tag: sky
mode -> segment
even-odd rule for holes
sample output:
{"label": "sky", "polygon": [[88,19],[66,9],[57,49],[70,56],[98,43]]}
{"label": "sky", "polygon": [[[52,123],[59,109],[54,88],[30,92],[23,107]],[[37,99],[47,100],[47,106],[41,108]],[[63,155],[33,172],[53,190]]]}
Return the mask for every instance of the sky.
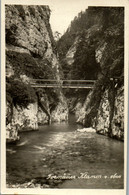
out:
{"label": "sky", "polygon": [[71,22],[74,18],[74,17],[78,15],[79,12],[84,11],[89,6],[86,4],[86,0],[54,0],[49,6],[51,10],[50,22],[53,33],[56,31],[57,31],[62,34],[66,31]]}

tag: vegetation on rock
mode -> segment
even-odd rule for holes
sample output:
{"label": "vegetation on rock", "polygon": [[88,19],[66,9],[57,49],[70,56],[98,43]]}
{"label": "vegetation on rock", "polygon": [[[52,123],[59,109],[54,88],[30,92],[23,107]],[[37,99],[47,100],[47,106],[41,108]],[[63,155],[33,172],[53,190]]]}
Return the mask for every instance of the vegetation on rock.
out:
{"label": "vegetation on rock", "polygon": [[[37,129],[39,111],[41,115],[40,118],[42,118],[42,123],[46,121],[48,116],[55,110],[58,114],[58,118],[61,119],[61,113],[65,119],[63,109],[59,109],[62,107],[66,109],[65,115],[68,115],[67,109],[67,105],[62,93],[61,88],[55,89],[40,89],[32,88],[31,83],[33,79],[51,79],[60,80],[59,64],[57,56],[57,52],[51,28],[49,22],[50,14],[50,10],[48,6],[29,5],[6,5],[5,7],[6,19],[5,23],[6,39],[6,68],[7,72],[6,76],[6,100],[7,106],[6,121],[8,126],[7,131],[10,138],[11,135],[10,133],[13,126],[14,128],[14,132],[20,131],[17,128],[17,124],[21,129],[28,128]],[[40,80],[37,81],[40,85]],[[19,114],[21,117],[17,118]],[[53,114],[53,119],[55,120],[54,116]]]}
{"label": "vegetation on rock", "polygon": [[31,103],[32,103],[36,102],[37,98],[34,90],[29,86],[31,85],[26,84],[21,81],[17,79],[9,78],[7,78],[6,88],[7,96],[7,101],[11,102],[15,106],[19,106],[25,108]]}
{"label": "vegetation on rock", "polygon": [[[104,122],[99,119],[98,112],[102,109],[101,115],[104,121],[107,118],[106,111],[99,104],[104,105],[101,100],[105,101],[105,93],[107,90],[107,103],[109,106],[109,123],[108,132],[109,136],[113,136],[112,126],[112,122],[114,117],[115,111],[115,103],[117,98],[122,100],[123,99],[115,95],[121,88],[124,84],[124,7],[88,7],[88,9],[84,12],[79,13],[74,19],[65,33],[58,42],[59,55],[61,64],[65,74],[64,74],[66,79],[84,79],[86,80],[93,79],[97,80],[90,96],[86,96],[88,100],[86,104],[84,100],[83,110],[80,110],[80,115],[77,113],[78,117],[77,121],[83,121],[83,124],[88,127],[94,124],[97,128],[98,123],[100,127],[99,121]],[[75,107],[80,100],[77,96],[76,101],[74,97],[73,103]],[[120,137],[116,126],[116,133],[115,137]],[[118,119],[119,126],[123,127],[122,122]],[[85,109],[85,114],[83,114],[83,119],[79,118]],[[69,57],[71,61],[69,65]],[[121,101],[121,105],[123,108],[123,104]],[[121,116],[123,119],[123,115],[121,112]],[[74,110],[76,113],[76,109],[71,109]],[[120,131],[123,131],[122,127]],[[82,96],[80,93],[80,97]]]}

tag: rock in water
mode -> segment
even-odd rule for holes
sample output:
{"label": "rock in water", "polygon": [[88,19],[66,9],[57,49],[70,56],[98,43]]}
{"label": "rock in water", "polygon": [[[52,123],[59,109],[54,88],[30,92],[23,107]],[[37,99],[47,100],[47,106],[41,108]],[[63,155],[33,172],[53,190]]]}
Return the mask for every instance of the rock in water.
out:
{"label": "rock in water", "polygon": [[88,128],[78,129],[77,128],[77,132],[88,132],[86,133],[92,132],[96,132],[96,130],[91,127]]}

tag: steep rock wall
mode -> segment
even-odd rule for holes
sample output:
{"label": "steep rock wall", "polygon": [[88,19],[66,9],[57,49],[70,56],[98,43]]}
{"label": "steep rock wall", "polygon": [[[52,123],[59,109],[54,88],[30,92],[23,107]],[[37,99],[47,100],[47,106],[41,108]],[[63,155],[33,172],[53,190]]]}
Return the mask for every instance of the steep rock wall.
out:
{"label": "steep rock wall", "polygon": [[96,120],[96,125],[95,125],[97,132],[103,134],[108,135],[108,133],[111,137],[115,137],[118,139],[124,140],[124,98],[124,91],[122,86],[121,88],[117,90],[115,99],[113,103],[114,107],[113,111],[112,108],[110,104],[109,97],[108,98],[109,93],[108,90],[106,90],[102,97],[98,111],[97,116],[95,120]]}
{"label": "steep rock wall", "polygon": [[[91,92],[87,97],[86,100],[82,106],[81,109],[76,111],[77,122],[83,123],[83,125],[88,126],[86,127],[93,126],[96,130],[96,132],[105,135],[121,140],[124,140],[124,90],[123,69],[120,64],[118,66],[117,62],[119,63],[119,55],[116,63],[112,69],[113,64],[110,68],[109,66],[107,70],[104,65],[106,59],[108,54],[108,49],[110,48],[106,47],[107,43],[103,43],[103,45],[100,45],[98,50],[97,48],[96,53],[96,61],[100,63],[101,68],[101,72],[98,75],[98,79],[96,82],[95,86]],[[119,76],[115,75],[119,70]],[[117,46],[116,49],[117,51]]]}
{"label": "steep rock wall", "polygon": [[[93,89],[87,97],[84,103],[80,109],[75,110],[75,113],[77,118],[77,122],[81,123],[87,127],[91,126],[95,128],[97,133],[98,133],[112,137],[120,140],[124,140],[124,90],[123,69],[120,63],[119,65],[120,56],[118,56],[118,58],[116,62],[114,63],[115,60],[112,62],[115,64],[113,68],[113,64],[107,68],[103,64],[106,63],[109,48],[112,50],[111,46],[106,47],[107,43],[103,42],[103,45],[100,45],[96,50],[96,61],[101,64],[100,65],[101,67],[101,71],[98,75],[98,80],[97,80]],[[116,50],[120,47],[118,44],[118,46],[114,44],[116,46]],[[121,63],[123,63],[122,60]]]}
{"label": "steep rock wall", "polygon": [[[48,6],[38,6],[6,5],[6,20],[5,25],[6,37],[6,77],[7,85],[6,89],[7,97],[6,99],[7,103],[6,117],[7,127],[7,138],[11,140],[18,138],[17,132],[21,130],[38,129],[38,123],[44,124],[53,121],[57,120],[56,112],[58,113],[58,120],[61,121],[67,119],[68,113],[67,104],[63,95],[60,88],[56,90],[40,89],[31,89],[30,83],[32,79],[56,79],[59,83],[60,81],[59,63],[57,58],[55,45],[51,29],[49,22],[50,14],[50,10]],[[51,120],[51,113],[55,112],[52,116]]]}
{"label": "steep rock wall", "polygon": [[[82,123],[84,126],[88,127],[93,126],[96,130],[99,133],[122,140],[124,139],[124,71],[124,8],[112,7],[90,7],[84,12],[79,13],[77,17],[71,22],[71,26],[69,28],[59,41],[58,45],[61,55],[60,54],[61,62],[66,63],[65,67],[70,71],[67,75],[68,79],[92,80],[96,80],[95,84],[93,88],[87,95],[84,89],[83,91],[86,97],[82,99],[82,92],[77,89],[74,97],[67,101],[71,102],[72,106],[70,104],[70,110],[75,113],[78,123]],[[62,60],[62,55],[63,57],[66,60]],[[80,94],[77,96],[76,94]]]}

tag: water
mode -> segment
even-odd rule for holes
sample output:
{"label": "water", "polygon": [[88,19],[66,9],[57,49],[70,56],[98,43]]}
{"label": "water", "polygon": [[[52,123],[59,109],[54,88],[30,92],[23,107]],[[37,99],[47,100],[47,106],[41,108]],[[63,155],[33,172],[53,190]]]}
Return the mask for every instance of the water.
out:
{"label": "water", "polygon": [[[7,182],[12,184],[28,182],[35,178],[47,178],[51,174],[57,177],[67,176],[71,176],[73,179],[62,180],[62,182],[58,182],[58,185],[53,184],[53,179],[49,177],[49,184],[52,183],[49,187],[58,188],[72,188],[95,189],[122,189],[123,187],[124,151],[124,143],[95,133],[82,133],[75,131],[81,127],[76,124],[73,116],[71,116],[69,122],[69,123],[56,124],[41,126],[38,131],[24,132],[20,134],[21,140],[15,145],[7,145]],[[56,178],[55,182],[60,180]]]}

